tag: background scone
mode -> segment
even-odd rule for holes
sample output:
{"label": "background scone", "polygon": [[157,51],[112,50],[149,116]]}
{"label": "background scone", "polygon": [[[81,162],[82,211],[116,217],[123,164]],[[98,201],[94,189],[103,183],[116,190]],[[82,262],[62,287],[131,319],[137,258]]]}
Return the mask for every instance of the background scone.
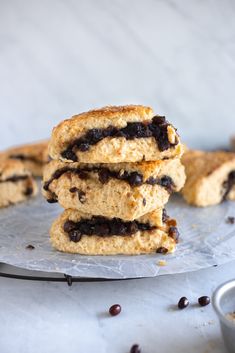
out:
{"label": "background scone", "polygon": [[88,255],[115,255],[119,254],[134,255],[154,252],[165,253],[174,251],[179,234],[177,229],[175,220],[165,220],[162,226],[158,226],[160,210],[158,210],[144,216],[132,222],[126,222],[117,218],[112,219],[81,213],[75,210],[67,209],[53,224],[50,233],[52,245],[58,250],[70,253],[76,253]]}
{"label": "background scone", "polygon": [[235,153],[221,151],[209,152],[190,150],[182,156],[182,162],[185,166],[186,178],[186,182],[182,192],[184,199],[190,204],[203,207],[205,206],[214,205],[219,203],[226,199],[235,200]]}
{"label": "background scone", "polygon": [[176,156],[181,156],[183,149],[178,136],[174,127],[166,121],[165,117],[154,115],[153,110],[149,107],[138,105],[129,105],[127,106],[110,106],[80,114],[74,116],[70,119],[65,120],[53,129],[52,136],[49,146],[49,153],[52,159],[60,159],[64,161],[68,161],[90,163],[115,163],[126,162],[153,161],[165,158],[172,158]]}
{"label": "background scone", "polygon": [[15,160],[20,160],[25,166],[25,168],[29,170],[35,176],[42,176],[43,170],[44,165],[49,161],[48,152],[48,141],[40,141],[42,142],[37,142],[29,144],[25,144],[20,146],[10,148],[1,153],[0,158],[7,158]]}
{"label": "background scone", "polygon": [[185,180],[184,168],[179,159],[170,159],[162,161],[135,163],[105,164],[96,164],[68,163],[57,161],[52,161],[44,168],[43,185],[43,194],[49,202],[58,202],[66,209],[70,208],[94,215],[102,215],[108,217],[118,217],[127,220],[132,220],[141,216],[146,213],[158,208],[162,208],[167,202],[171,193],[179,190],[183,187]]}
{"label": "background scone", "polygon": [[23,201],[37,194],[37,185],[31,176],[31,173],[25,169],[24,165],[22,162],[15,160],[2,160],[0,163],[0,207],[4,207],[13,204]]}

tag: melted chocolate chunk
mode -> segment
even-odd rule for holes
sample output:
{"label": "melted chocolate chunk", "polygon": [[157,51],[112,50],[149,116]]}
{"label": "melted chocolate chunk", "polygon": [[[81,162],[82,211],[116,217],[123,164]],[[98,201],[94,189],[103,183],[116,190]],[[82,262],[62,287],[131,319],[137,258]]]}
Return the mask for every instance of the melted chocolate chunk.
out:
{"label": "melted chocolate chunk", "polygon": [[166,120],[164,116],[156,116],[149,122],[131,122],[127,123],[126,127],[118,129],[118,128],[111,126],[107,128],[103,129],[98,129],[96,128],[89,130],[81,137],[72,142],[61,154],[62,157],[73,161],[77,161],[76,151],[78,150],[82,152],[88,151],[91,146],[96,144],[103,139],[107,137],[123,137],[128,140],[132,140],[136,138],[143,138],[154,137],[160,151],[164,151],[177,144],[178,140],[175,144],[169,143],[167,129],[170,124]]}
{"label": "melted chocolate chunk", "polygon": [[86,199],[85,194],[86,196],[85,192],[84,192],[80,190],[78,190],[78,196],[79,200],[82,204],[86,202]]}
{"label": "melted chocolate chunk", "polygon": [[0,180],[0,183],[9,182],[15,182],[28,179],[30,177],[27,175],[15,175],[13,176],[8,178],[4,180]]}
{"label": "melted chocolate chunk", "polygon": [[[49,191],[50,184],[55,180],[59,179],[62,175],[68,172],[77,174],[81,179],[85,179],[89,178],[89,173],[93,172],[98,174],[100,182],[104,184],[108,182],[110,178],[114,178],[120,180],[126,181],[133,187],[139,186],[145,183],[151,185],[155,185],[157,184],[167,189],[168,192],[172,192],[175,185],[171,177],[165,176],[158,178],[151,177],[144,182],[143,179],[143,175],[137,172],[130,172],[124,171],[124,173],[120,173],[119,171],[112,171],[106,168],[100,167],[101,168],[95,167],[74,168],[70,167],[64,167],[55,171],[50,179],[46,182],[45,182],[43,186],[44,190]],[[77,189],[73,191],[69,190],[72,192],[78,191]]]}
{"label": "melted chocolate chunk", "polygon": [[148,223],[141,223],[137,221],[124,221],[118,218],[108,219],[104,217],[100,216],[94,216],[90,219],[82,219],[78,222],[74,222],[69,220],[64,223],[64,231],[68,234],[71,241],[77,242],[81,239],[82,235],[90,236],[95,235],[104,237],[109,236],[118,235],[125,236],[134,234],[138,231],[147,231],[157,228],[152,226]]}
{"label": "melted chocolate chunk", "polygon": [[223,184],[223,187],[225,190],[223,198],[223,200],[227,200],[226,199],[229,193],[235,184],[235,171],[233,171],[229,173],[227,181],[226,180]]}
{"label": "melted chocolate chunk", "polygon": [[15,159],[23,161],[30,161],[40,165],[43,164],[42,161],[38,160],[36,157],[32,156],[30,156],[22,154],[13,154],[8,157],[11,159]]}

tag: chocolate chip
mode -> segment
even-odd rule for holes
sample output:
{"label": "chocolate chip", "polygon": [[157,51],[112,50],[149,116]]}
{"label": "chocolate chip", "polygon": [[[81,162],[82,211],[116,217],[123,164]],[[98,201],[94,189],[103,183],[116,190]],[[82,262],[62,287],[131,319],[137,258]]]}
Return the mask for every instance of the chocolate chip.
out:
{"label": "chocolate chip", "polygon": [[29,196],[33,194],[33,187],[32,186],[28,186],[24,192],[25,197],[26,196]]}
{"label": "chocolate chip", "polygon": [[130,352],[131,353],[141,353],[141,350],[138,344],[135,344],[131,347]]}
{"label": "chocolate chip", "polygon": [[165,254],[168,252],[168,249],[164,247],[159,247],[156,251],[156,253]]}
{"label": "chocolate chip", "polygon": [[143,176],[137,172],[132,172],[129,177],[128,180],[129,180],[129,184],[132,186],[138,186],[142,184],[143,182]]}
{"label": "chocolate chip", "polygon": [[78,147],[78,149],[82,152],[88,151],[90,147],[91,146],[87,143],[81,143]]}
{"label": "chocolate chip", "polygon": [[208,306],[206,305],[210,304],[210,298],[207,296],[200,296],[202,297],[198,298],[198,302],[200,306]]}
{"label": "chocolate chip", "polygon": [[87,172],[83,171],[79,171],[78,174],[80,179],[85,180],[87,180],[89,177]]}
{"label": "chocolate chip", "polygon": [[77,187],[73,187],[68,190],[72,193],[74,193],[78,191],[78,188]]}
{"label": "chocolate chip", "polygon": [[143,202],[142,200],[144,206],[146,206],[146,200],[147,199],[143,198]]}
{"label": "chocolate chip", "polygon": [[174,185],[172,178],[168,176],[163,176],[160,180],[160,185],[164,187],[170,192],[172,191],[172,188]]}
{"label": "chocolate chip", "polygon": [[58,202],[57,199],[52,198],[45,200],[49,203],[57,203]]}
{"label": "chocolate chip", "polygon": [[86,199],[85,194],[86,196],[85,192],[84,192],[80,190],[78,190],[78,196],[79,200],[82,204],[86,202]]}
{"label": "chocolate chip", "polygon": [[99,179],[99,180],[102,184],[106,184],[109,181],[110,175],[109,171],[106,169],[100,169],[102,170],[98,173]]}
{"label": "chocolate chip", "polygon": [[230,224],[234,224],[235,222],[235,217],[229,216],[228,218],[227,216],[226,223]]}
{"label": "chocolate chip", "polygon": [[183,309],[187,307],[189,304],[189,300],[185,297],[181,297],[178,303],[178,307],[179,309]]}
{"label": "chocolate chip", "polygon": [[165,116],[155,115],[157,116],[154,116],[152,120],[154,124],[165,124],[166,122],[166,120]]}
{"label": "chocolate chip", "polygon": [[36,248],[32,245],[30,244],[26,246],[26,249],[30,250],[34,250]]}
{"label": "chocolate chip", "polygon": [[162,212],[162,222],[165,223],[167,223],[165,222],[169,219],[169,215],[168,217],[167,212],[165,208],[164,208]]}
{"label": "chocolate chip", "polygon": [[121,306],[119,304],[115,304],[113,305],[109,308],[109,312],[111,316],[118,316],[116,315],[120,314],[121,310]]}
{"label": "chocolate chip", "polygon": [[69,233],[70,232],[76,229],[76,223],[72,221],[69,220],[64,223],[64,227],[63,227],[65,232]]}
{"label": "chocolate chip", "polygon": [[71,241],[75,242],[79,242],[81,240],[82,236],[81,232],[79,230],[75,229],[68,233]]}
{"label": "chocolate chip", "polygon": [[62,152],[61,155],[64,159],[66,159],[71,160],[75,162],[77,161],[77,157],[75,153],[71,150],[73,149],[68,148],[68,149]]}
{"label": "chocolate chip", "polygon": [[180,235],[178,230],[177,227],[173,226],[172,225],[169,229],[169,233],[168,231],[169,236],[175,240],[177,242],[178,242],[179,236]]}

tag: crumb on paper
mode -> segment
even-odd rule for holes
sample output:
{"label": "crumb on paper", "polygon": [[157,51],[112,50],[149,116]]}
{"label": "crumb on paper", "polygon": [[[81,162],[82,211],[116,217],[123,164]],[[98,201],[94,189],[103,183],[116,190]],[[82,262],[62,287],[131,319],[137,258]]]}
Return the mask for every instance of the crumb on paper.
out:
{"label": "crumb on paper", "polygon": [[225,316],[227,319],[235,324],[235,311],[233,312],[229,312],[231,313],[226,314],[226,316]]}
{"label": "crumb on paper", "polygon": [[191,227],[193,228],[197,228],[197,224],[192,224]]}
{"label": "crumb on paper", "polygon": [[166,260],[159,260],[157,264],[160,266],[166,266],[167,264]]}
{"label": "crumb on paper", "polygon": [[228,216],[226,219],[226,223],[228,224],[232,224],[231,225],[235,224],[235,217],[231,216]]}

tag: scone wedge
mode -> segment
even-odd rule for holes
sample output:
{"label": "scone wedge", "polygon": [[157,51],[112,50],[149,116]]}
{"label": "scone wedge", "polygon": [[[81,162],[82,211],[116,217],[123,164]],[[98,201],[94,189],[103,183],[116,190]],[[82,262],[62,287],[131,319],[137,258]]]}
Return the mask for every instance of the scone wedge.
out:
{"label": "scone wedge", "polygon": [[48,141],[43,141],[39,142],[32,143],[10,148],[0,154],[0,160],[5,158],[15,160],[20,160],[24,164],[25,168],[29,170],[34,176],[42,176],[43,170],[44,165],[49,161],[48,153]]}
{"label": "scone wedge", "polygon": [[36,195],[37,191],[37,184],[33,179],[29,171],[25,170],[24,164],[19,161],[15,160],[2,160],[0,163],[0,207],[5,207],[25,200],[31,197]]}
{"label": "scone wedge", "polygon": [[75,210],[68,209],[63,212],[53,224],[50,231],[51,241],[53,247],[60,251],[70,253],[75,253],[87,255],[115,255],[119,254],[132,255],[142,254],[156,252],[164,254],[174,252],[179,235],[175,220],[171,220],[166,215],[165,211],[161,210],[156,210],[137,219],[131,222],[127,222],[117,218],[109,218],[82,213]]}
{"label": "scone wedge", "polygon": [[183,149],[176,131],[174,127],[162,116],[154,115],[152,108],[139,105],[129,105],[125,106],[109,106],[76,115],[69,119],[65,120],[53,129],[52,135],[49,146],[49,153],[52,159],[60,159],[67,162],[100,163],[112,163],[131,162],[150,161],[181,156]]}
{"label": "scone wedge", "polygon": [[182,162],[185,166],[186,178],[186,182],[182,192],[183,196],[188,203],[197,206],[203,207],[218,204],[226,199],[235,200],[235,153],[222,151],[208,152],[193,150],[189,150],[182,156]]}
{"label": "scone wedge", "polygon": [[58,201],[63,208],[67,208],[76,209],[82,212],[95,215],[101,215],[107,217],[117,217],[126,220],[133,220],[157,208],[162,208],[167,202],[171,193],[179,190],[183,187],[185,180],[184,168],[179,159],[170,159],[152,162],[132,163],[100,164],[67,163],[59,161],[52,161],[44,168],[43,185],[43,193],[48,202],[54,202]]}

